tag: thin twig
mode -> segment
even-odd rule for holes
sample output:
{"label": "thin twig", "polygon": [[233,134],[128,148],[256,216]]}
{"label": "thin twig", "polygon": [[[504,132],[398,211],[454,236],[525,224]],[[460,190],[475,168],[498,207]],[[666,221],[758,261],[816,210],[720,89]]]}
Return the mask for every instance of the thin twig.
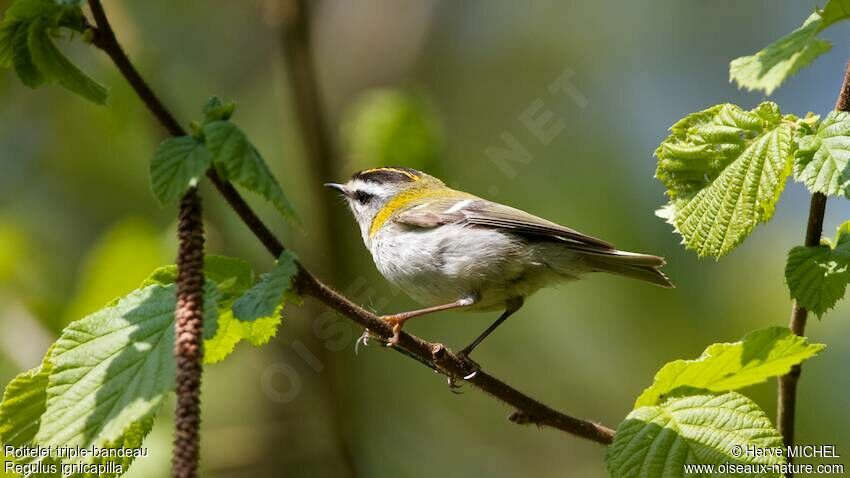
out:
{"label": "thin twig", "polygon": [[[792,446],[794,442],[795,428],[795,415],[797,395],[797,387],[801,372],[801,365],[795,365],[787,375],[780,377],[778,387],[777,426],[786,446]],[[806,234],[804,245],[808,247],[815,247],[820,244],[823,227],[827,197],[821,193],[814,193],[811,198]],[[795,301],[792,307],[791,317],[789,327],[795,335],[803,336],[809,312]],[[844,71],[844,77],[835,107],[836,111],[850,111],[850,61]],[[789,473],[787,477],[792,478],[793,474]],[[788,457],[788,462],[792,461],[792,457]]]}
{"label": "thin twig", "polygon": [[197,478],[200,440],[200,390],[202,371],[203,290],[204,286],[203,264],[204,260],[204,240],[200,198],[194,186],[184,196],[180,203],[178,230],[179,249],[177,259],[177,304],[175,312],[175,336],[174,353],[176,365],[176,389],[175,430],[172,460],[172,477],[177,478]]}
{"label": "thin twig", "polygon": [[[611,444],[615,432],[604,425],[573,417],[557,411],[519,391],[482,370],[466,381],[484,392],[514,407],[523,419],[516,422],[551,427],[602,444]],[[113,61],[144,103],[170,133],[184,133],[177,122],[147,85],[121,49],[104,14],[99,0],[89,0],[96,22],[95,45],[104,50]],[[372,332],[386,339],[392,336],[391,328],[381,319],[321,282],[299,263],[295,284],[299,292],[311,296]],[[427,364],[450,378],[460,380],[469,373],[466,363],[441,345],[431,343],[406,333],[402,332],[398,346],[421,362]],[[241,218],[274,257],[279,256],[284,247],[229,183],[213,174],[208,176]],[[178,124],[174,132],[170,125]],[[102,40],[101,34],[110,38]],[[161,113],[168,118],[163,120]]]}

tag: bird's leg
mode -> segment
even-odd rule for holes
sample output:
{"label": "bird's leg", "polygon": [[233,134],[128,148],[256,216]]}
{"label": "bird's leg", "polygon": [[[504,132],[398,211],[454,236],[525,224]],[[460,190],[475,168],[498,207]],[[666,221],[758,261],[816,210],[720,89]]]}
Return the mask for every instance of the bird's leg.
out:
{"label": "bird's leg", "polygon": [[388,346],[393,346],[397,344],[399,340],[402,327],[405,322],[412,318],[417,317],[436,312],[465,307],[472,305],[478,300],[475,296],[468,296],[453,302],[446,304],[405,312],[383,316],[381,318],[393,327],[393,335],[388,342]]}
{"label": "bird's leg", "polygon": [[506,303],[506,309],[496,321],[491,325],[471,343],[462,349],[458,354],[459,358],[460,358],[476,368],[479,368],[475,362],[469,359],[469,355],[476,346],[477,346],[490,334],[510,316],[518,310],[520,309],[524,301],[522,297],[518,297],[508,300]]}

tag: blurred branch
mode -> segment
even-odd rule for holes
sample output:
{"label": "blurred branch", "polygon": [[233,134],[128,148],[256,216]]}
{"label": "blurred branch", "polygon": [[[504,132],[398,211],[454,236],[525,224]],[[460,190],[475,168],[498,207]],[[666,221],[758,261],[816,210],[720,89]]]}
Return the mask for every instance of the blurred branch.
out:
{"label": "blurred branch", "polygon": [[[801,366],[796,364],[787,375],[780,377],[778,387],[777,422],[778,431],[782,434],[786,447],[794,444],[795,424],[795,416],[797,392],[797,386],[801,373]],[[804,245],[808,247],[815,247],[820,244],[823,227],[827,197],[821,193],[814,193],[811,198],[810,208]],[[793,305],[789,327],[794,334],[803,336],[809,312],[795,301]],[[837,111],[850,111],[850,61],[845,68],[843,81],[835,107]]]}
{"label": "blurred branch", "polygon": [[280,10],[283,54],[293,93],[293,97],[306,152],[311,164],[321,178],[331,178],[334,174],[335,157],[331,141],[329,137],[324,117],[322,101],[312,53],[311,39],[310,2],[306,0],[282,0]]}
{"label": "blurred branch", "polygon": [[[333,215],[333,198],[320,185],[337,176],[338,160],[327,126],[320,85],[315,68],[312,44],[312,10],[309,0],[267,0],[266,5],[280,35],[280,51],[275,50],[275,54],[283,60],[288,82],[284,82],[289,89],[305,155],[307,170],[311,175],[308,179],[309,191],[316,208],[311,217],[314,234],[318,235],[311,243],[312,256],[320,271],[330,275],[332,281],[340,279],[339,271],[346,260],[330,238],[339,237],[340,225]],[[349,441],[342,425],[345,412],[345,394],[340,391],[333,379],[333,373],[322,373],[319,377],[325,384],[323,390],[329,404],[325,412],[331,424],[332,439],[339,460],[349,478],[357,476],[356,465]],[[330,367],[336,366],[329,356],[326,347],[316,346],[315,350],[320,361]],[[297,423],[291,422],[287,425],[292,432],[303,434]],[[307,334],[305,340],[315,343],[318,339],[312,334]]]}
{"label": "blurred branch", "polygon": [[[466,381],[472,385],[517,409],[514,422],[551,427],[602,444],[611,444],[615,431],[600,424],[578,418],[559,412],[519,391],[502,381],[480,370]],[[100,0],[89,1],[96,24],[93,43],[110,57],[144,103],[171,134],[182,136],[185,132],[143,80],[119,45],[104,13]],[[299,263],[299,270],[294,282],[298,292],[311,296],[380,337],[388,340],[393,334],[392,329],[378,316],[354,303],[347,298],[323,283]],[[399,351],[436,370],[450,378],[459,380],[469,375],[468,365],[440,344],[434,344],[402,331],[398,347]],[[220,178],[211,170],[209,177],[237,213],[273,256],[278,257],[284,250],[284,246],[271,232],[230,184]]]}

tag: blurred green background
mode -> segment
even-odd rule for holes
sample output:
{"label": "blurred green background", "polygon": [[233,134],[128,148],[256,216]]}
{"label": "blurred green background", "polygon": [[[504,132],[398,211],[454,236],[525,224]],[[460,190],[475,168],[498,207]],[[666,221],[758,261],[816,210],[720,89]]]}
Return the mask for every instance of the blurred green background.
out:
{"label": "blurred green background", "polygon": [[[239,103],[235,119],[256,143],[303,217],[302,229],[288,227],[271,207],[249,199],[311,269],[359,302],[385,314],[415,306],[378,275],[343,204],[318,185],[382,163],[417,167],[441,176],[450,185],[524,209],[616,243],[620,248],[664,255],[677,290],[666,290],[619,278],[598,276],[560,289],[542,291],[476,351],[476,360],[498,377],[561,410],[616,426],[661,365],[675,358],[695,358],[709,343],[736,340],[750,330],[787,322],[790,304],[783,277],[786,250],[802,241],[809,197],[803,186],[789,182],[775,218],[722,261],[698,260],[652,211],[664,203],[663,188],[655,179],[652,152],[673,122],[688,113],[725,100],[750,108],[764,98],[728,84],[728,61],[755,51],[799,25],[816,4],[799,0],[578,2],[327,0],[315,3],[313,45],[327,129],[335,160],[317,165],[301,132],[279,17],[286,9],[276,1],[117,1],[104,2],[124,47],[179,119],[188,124],[212,93]],[[472,476],[606,477],[603,447],[550,430],[516,426],[505,420],[512,410],[466,386],[462,395],[450,394],[444,379],[401,355],[373,346],[353,352],[360,330],[311,302],[292,307],[274,342],[259,350],[243,344],[229,360],[207,368],[203,379],[203,476],[375,477]],[[0,81],[0,384],[37,363],[61,327],[134,288],[149,271],[174,259],[174,209],[159,207],[148,189],[148,162],[163,133],[104,55],[77,42],[64,48],[85,70],[112,88],[109,106],[100,108],[56,87],[29,91],[7,70]],[[798,410],[800,443],[836,445],[839,453],[850,457],[850,374],[850,306],[846,301],[822,320],[812,319],[806,333],[830,348],[804,367]],[[850,27],[844,24],[825,33],[836,48],[773,95],[784,111],[825,113],[833,106],[850,48]],[[271,268],[269,256],[206,182],[202,186],[210,252],[249,258],[260,272]],[[495,318],[491,314],[446,313],[409,324],[408,331],[453,347],[463,346]],[[129,477],[166,476],[169,463],[170,403],[147,442],[153,456],[137,461]],[[825,235],[850,216],[850,201],[829,200]],[[775,382],[745,391],[773,416]],[[523,121],[549,114],[550,137],[537,137]],[[525,151],[523,163],[498,161],[498,149],[511,145]]]}

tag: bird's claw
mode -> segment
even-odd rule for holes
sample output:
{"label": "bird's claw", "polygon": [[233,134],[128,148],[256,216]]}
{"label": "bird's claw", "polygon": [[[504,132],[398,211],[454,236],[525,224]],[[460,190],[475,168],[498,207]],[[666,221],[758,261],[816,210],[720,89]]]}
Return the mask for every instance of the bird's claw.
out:
{"label": "bird's claw", "polygon": [[[464,382],[473,379],[481,369],[480,365],[469,357],[467,353],[461,350],[456,356],[462,363],[465,369],[464,371],[465,375],[461,378]],[[458,383],[457,378],[449,376],[447,379],[449,387],[453,393],[458,394],[463,392],[457,391],[462,388],[462,384]]]}
{"label": "bird's claw", "polygon": [[391,338],[387,341],[387,347],[392,347],[398,345],[403,324],[405,319],[394,315],[381,317],[386,323],[392,327],[393,334]]}
{"label": "bird's claw", "polygon": [[469,380],[475,377],[476,374],[481,370],[481,366],[476,362],[469,357],[467,352],[461,350],[457,355],[458,359],[464,364],[468,372],[463,378],[465,380]]}

